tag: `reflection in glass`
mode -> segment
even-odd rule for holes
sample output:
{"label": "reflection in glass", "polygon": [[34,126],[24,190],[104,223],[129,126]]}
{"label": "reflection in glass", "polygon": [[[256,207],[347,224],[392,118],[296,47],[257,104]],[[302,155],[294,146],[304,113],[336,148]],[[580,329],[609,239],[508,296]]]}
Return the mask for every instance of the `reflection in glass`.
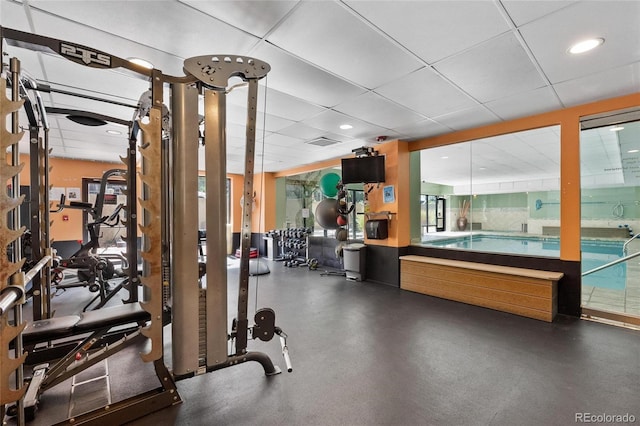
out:
{"label": "reflection in glass", "polygon": [[[425,219],[420,244],[459,249],[541,256],[559,257],[560,181],[560,130],[559,125],[543,128],[486,138],[457,144],[426,149],[420,152],[421,193],[433,198],[433,203],[441,198],[444,209],[441,228],[431,227],[428,207],[422,215]],[[429,206],[429,197],[421,199]]]}

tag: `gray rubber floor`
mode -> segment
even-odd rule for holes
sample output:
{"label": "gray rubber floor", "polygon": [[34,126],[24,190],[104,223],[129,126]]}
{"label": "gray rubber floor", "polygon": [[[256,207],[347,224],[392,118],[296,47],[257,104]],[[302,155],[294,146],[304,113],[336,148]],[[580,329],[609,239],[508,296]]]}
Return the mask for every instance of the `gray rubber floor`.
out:
{"label": "gray rubber floor", "polygon": [[[630,414],[640,423],[640,332],[561,316],[552,324],[408,292],[379,284],[350,282],[341,277],[320,275],[320,271],[284,267],[281,263],[268,262],[272,273],[251,279],[250,312],[256,306],[274,308],[278,324],[290,336],[288,341],[294,371],[267,378],[259,364],[249,363],[177,382],[183,403],[135,421],[133,425],[560,425],[574,424],[581,413],[612,416]],[[152,366],[142,363],[137,355],[141,348],[129,348],[107,360],[112,402],[157,386]],[[61,385],[57,392],[43,395],[42,404],[34,424],[52,424],[67,412],[68,389]],[[249,349],[265,352],[284,370],[278,340],[251,342]],[[237,287],[237,268],[228,270],[231,289]],[[231,292],[229,307],[232,314],[236,308],[235,292]]]}

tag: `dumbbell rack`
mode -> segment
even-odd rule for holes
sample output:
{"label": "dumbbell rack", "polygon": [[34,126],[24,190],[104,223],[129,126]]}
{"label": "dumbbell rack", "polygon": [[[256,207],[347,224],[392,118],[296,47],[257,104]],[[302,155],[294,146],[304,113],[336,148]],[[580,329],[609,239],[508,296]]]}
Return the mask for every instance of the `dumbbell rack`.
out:
{"label": "dumbbell rack", "polygon": [[278,254],[275,259],[284,261],[284,266],[291,267],[302,266],[307,264],[308,254],[308,237],[313,231],[309,228],[291,228],[287,229],[273,230],[267,233],[267,236],[277,239]]}

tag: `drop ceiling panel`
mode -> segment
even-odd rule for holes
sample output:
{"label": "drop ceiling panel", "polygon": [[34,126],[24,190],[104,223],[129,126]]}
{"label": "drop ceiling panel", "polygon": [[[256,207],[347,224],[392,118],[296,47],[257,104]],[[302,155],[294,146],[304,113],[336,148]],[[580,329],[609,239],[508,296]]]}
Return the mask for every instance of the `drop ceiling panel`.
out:
{"label": "drop ceiling panel", "polygon": [[421,62],[357,17],[345,7],[336,2],[302,2],[293,12],[291,16],[267,37],[268,41],[312,63],[359,85],[369,88],[373,88],[411,72],[423,66]]}
{"label": "drop ceiling panel", "polygon": [[[276,116],[259,112],[256,116],[256,134],[261,133],[265,126],[268,132],[274,132],[292,125],[294,122],[281,117]],[[247,110],[246,106],[232,105],[228,104],[226,113],[227,117],[227,123],[246,126],[247,120]]]}
{"label": "drop ceiling panel", "polygon": [[[523,26],[520,30],[532,52],[551,82],[556,83],[596,73],[606,69],[620,67],[640,60],[640,33],[639,29],[640,1],[580,1],[544,18]],[[605,43],[597,49],[580,55],[569,55],[566,50],[573,44],[590,37],[601,37],[605,39]]]}
{"label": "drop ceiling panel", "polygon": [[567,106],[571,106],[586,103],[593,101],[632,93],[636,93],[640,91],[640,61],[633,64],[613,69],[610,69],[591,75],[561,83],[555,84],[554,89],[562,101]]}
{"label": "drop ceiling panel", "polygon": [[298,4],[298,1],[287,1],[283,0],[266,2],[254,1],[217,1],[213,2],[186,0],[178,0],[188,5],[233,26],[256,36],[262,38]]}
{"label": "drop ceiling panel", "polygon": [[[272,134],[265,137],[265,142],[267,147],[273,145],[294,148],[303,146],[304,140],[287,136],[280,134]],[[269,150],[266,147],[265,150]]]}
{"label": "drop ceiling panel", "polygon": [[304,140],[309,140],[314,139],[326,135],[324,130],[314,128],[301,123],[296,123],[292,125],[281,130],[280,133],[285,135]]}
{"label": "drop ceiling panel", "polygon": [[[43,70],[40,64],[39,57],[41,54],[33,51],[12,46],[5,46],[8,58],[17,57],[20,61],[21,71],[25,76],[35,80],[44,80],[44,75]],[[7,57],[5,57],[4,62],[8,61]]]}
{"label": "drop ceiling panel", "polygon": [[330,107],[365,92],[365,90],[327,72],[317,68],[293,56],[278,48],[267,43],[262,43],[256,50],[254,56],[268,62],[271,66],[271,70],[267,77],[269,86],[281,92],[304,99],[313,104],[321,106]]}
{"label": "drop ceiling panel", "polygon": [[487,102],[542,87],[546,84],[518,41],[512,33],[495,38],[460,54],[442,61],[435,65],[436,69],[455,84],[481,102]]}
{"label": "drop ceiling panel", "polygon": [[405,126],[401,126],[394,129],[397,132],[402,135],[401,138],[407,140],[412,140],[421,139],[445,133],[451,130],[449,128],[429,119],[428,119]]}
{"label": "drop ceiling panel", "polygon": [[[161,50],[185,58],[198,55],[235,52],[243,55],[256,43],[258,39],[181,3],[170,1],[163,1],[160,8],[158,3],[141,1],[111,1],[100,2],[100,13],[96,13],[94,2],[62,1],[37,1],[29,2],[35,7],[40,8],[54,14],[67,17],[113,35],[114,37],[135,40],[141,44],[152,47],[161,47]],[[39,26],[37,21],[36,30],[44,31]]]}
{"label": "drop ceiling panel", "polygon": [[368,92],[358,97],[340,104],[333,108],[335,110],[362,120],[371,123],[387,128],[393,128],[419,121],[425,117],[414,112],[407,108],[392,102],[373,92]]}
{"label": "drop ceiling panel", "polygon": [[496,117],[490,112],[482,107],[479,106],[448,114],[442,116],[434,117],[434,120],[440,124],[454,130],[462,130],[491,123],[496,121]]}
{"label": "drop ceiling panel", "polygon": [[95,69],[81,66],[75,63],[59,57],[47,55],[42,55],[42,59],[50,82],[52,86],[61,88],[73,92],[77,89],[82,89],[93,92],[96,97],[101,93],[127,100],[137,99],[132,103],[136,104],[141,94],[148,90],[149,83],[145,80],[131,77],[113,70]]}
{"label": "drop ceiling panel", "polygon": [[[318,115],[303,121],[303,124],[330,132],[358,139],[374,138],[381,135],[385,135],[389,132],[385,128],[371,124],[332,110],[328,110]],[[339,129],[342,124],[349,124],[354,127],[351,129]]]}
{"label": "drop ceiling panel", "polygon": [[[269,74],[266,79],[261,80],[264,84],[260,84],[257,105],[260,112],[264,111],[265,99],[266,97],[266,110],[269,114],[285,118],[294,121],[300,121],[323,112],[325,108],[310,103],[298,97],[293,96],[274,89],[270,87],[265,90],[265,85],[269,83]],[[236,105],[246,106],[247,98],[246,91],[236,90],[241,96],[230,96],[236,94],[235,89],[228,98],[228,103]]]}
{"label": "drop ceiling panel", "polygon": [[543,87],[493,101],[485,103],[485,106],[503,120],[509,120],[513,119],[562,108],[562,105],[551,87]]}
{"label": "drop ceiling panel", "polygon": [[[134,36],[130,39],[121,37],[113,34],[108,31],[111,27],[119,26],[119,19],[103,19],[103,25],[107,26],[107,31],[99,30],[62,17],[32,8],[31,13],[34,22],[35,32],[42,35],[88,46],[122,58],[139,57],[147,60],[154,64],[156,68],[160,69],[169,74],[183,75],[181,58],[152,47],[141,44],[138,37]],[[61,2],[70,10],[83,2]],[[41,2],[48,6],[55,6],[57,10],[60,5],[56,2]],[[100,2],[99,8],[101,12],[104,5],[111,2]],[[139,31],[135,25],[132,31]],[[91,7],[95,7],[95,3],[91,1]],[[12,27],[11,22],[6,25]]]}
{"label": "drop ceiling panel", "polygon": [[536,20],[570,5],[576,2],[577,0],[566,1],[558,0],[549,1],[527,0],[501,0],[502,5],[503,5],[510,17],[517,26],[521,26],[532,21]]}
{"label": "drop ceiling panel", "polygon": [[479,1],[412,1],[394,2],[391,8],[388,2],[376,1],[347,1],[348,5],[370,22],[428,63],[435,62],[509,30],[509,26],[493,2]]}
{"label": "drop ceiling panel", "polygon": [[385,97],[410,108],[428,117],[433,117],[468,108],[477,105],[475,101],[440,76],[429,68],[424,68],[378,88],[374,90]]}
{"label": "drop ceiling panel", "polygon": [[18,30],[28,32],[32,32],[22,4],[13,2],[3,1],[0,4],[0,21],[1,25]]}

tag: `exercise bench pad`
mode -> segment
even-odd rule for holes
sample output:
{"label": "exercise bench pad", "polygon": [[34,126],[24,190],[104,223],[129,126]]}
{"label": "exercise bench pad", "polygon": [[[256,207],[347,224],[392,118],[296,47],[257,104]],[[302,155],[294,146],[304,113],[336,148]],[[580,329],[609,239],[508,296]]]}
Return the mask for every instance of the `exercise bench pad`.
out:
{"label": "exercise bench pad", "polygon": [[75,325],[74,329],[79,332],[96,330],[96,329],[121,325],[133,322],[146,321],[150,319],[149,313],[143,310],[139,303],[130,303],[81,313],[80,321]]}
{"label": "exercise bench pad", "polygon": [[23,332],[23,342],[27,344],[65,337],[72,334],[75,325],[80,321],[80,317],[77,315],[69,315],[60,317],[40,320],[29,323]]}

